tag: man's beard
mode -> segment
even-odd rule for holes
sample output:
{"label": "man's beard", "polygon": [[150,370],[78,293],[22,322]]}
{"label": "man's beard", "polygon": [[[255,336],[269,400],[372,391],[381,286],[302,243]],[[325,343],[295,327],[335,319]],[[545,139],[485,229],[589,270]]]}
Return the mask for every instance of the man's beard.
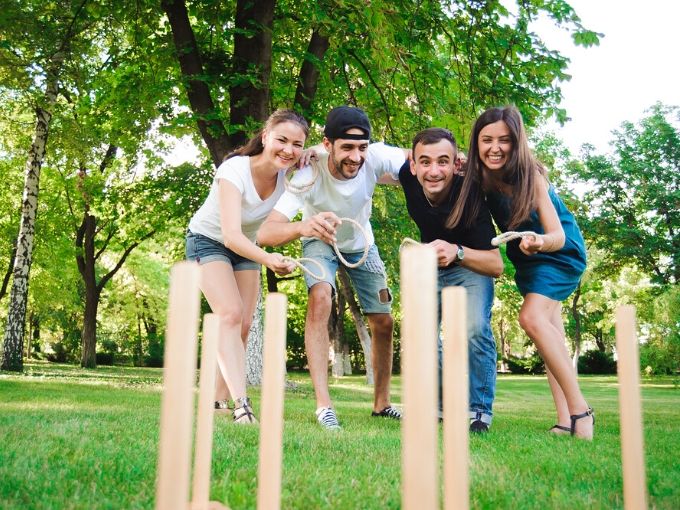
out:
{"label": "man's beard", "polygon": [[349,173],[343,168],[343,163],[353,163],[348,157],[340,161],[336,160],[333,152],[331,152],[329,156],[332,162],[336,172],[345,179],[352,179],[357,176],[365,161],[365,158],[361,157],[360,161],[356,167],[356,169],[353,173]]}

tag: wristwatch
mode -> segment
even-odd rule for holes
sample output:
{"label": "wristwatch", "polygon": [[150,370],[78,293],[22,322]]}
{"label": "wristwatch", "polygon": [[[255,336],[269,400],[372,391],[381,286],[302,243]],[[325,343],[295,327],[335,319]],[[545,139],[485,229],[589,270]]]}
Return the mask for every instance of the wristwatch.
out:
{"label": "wristwatch", "polygon": [[457,248],[456,257],[456,262],[459,262],[463,260],[465,255],[465,254],[464,250],[462,246],[458,244],[456,244]]}

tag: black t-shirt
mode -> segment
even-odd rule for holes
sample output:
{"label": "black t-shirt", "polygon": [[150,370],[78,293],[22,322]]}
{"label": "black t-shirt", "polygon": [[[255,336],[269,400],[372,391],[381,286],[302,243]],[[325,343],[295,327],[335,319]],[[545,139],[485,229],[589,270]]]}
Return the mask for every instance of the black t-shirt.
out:
{"label": "black t-shirt", "polygon": [[[426,199],[421,185],[410,170],[410,162],[406,161],[400,170],[399,177],[406,199],[407,207],[409,214],[420,230],[421,242],[426,243],[439,239],[474,249],[495,249],[491,244],[491,240],[496,234],[486,202],[482,201],[478,215],[470,227],[465,227],[465,221],[460,222],[454,229],[445,228],[446,221],[460,193],[463,180],[462,176],[454,176],[449,196],[446,201],[433,208]],[[469,213],[469,207],[464,208],[463,218],[465,219]],[[479,193],[480,189],[472,190]]]}

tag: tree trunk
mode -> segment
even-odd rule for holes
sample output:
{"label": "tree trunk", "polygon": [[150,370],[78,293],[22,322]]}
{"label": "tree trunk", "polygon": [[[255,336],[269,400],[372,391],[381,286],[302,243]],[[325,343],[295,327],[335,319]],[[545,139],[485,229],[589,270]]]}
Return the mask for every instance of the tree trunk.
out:
{"label": "tree trunk", "polygon": [[10,279],[12,274],[17,252],[16,243],[11,250],[10,257],[7,269],[3,278],[1,287],[0,288],[0,300],[2,300],[6,294]]}
{"label": "tree trunk", "polygon": [[337,298],[333,307],[333,312],[329,321],[329,331],[331,355],[331,372],[334,377],[342,377],[345,373],[345,360],[344,356],[347,345],[344,339],[344,321],[345,301],[343,292],[338,292],[336,296]]}
{"label": "tree trunk", "polygon": [[186,81],[186,88],[189,101],[192,111],[197,119],[198,128],[211,156],[214,165],[219,166],[231,148],[227,133],[212,100],[209,87],[202,79],[204,73],[200,54],[193,30],[190,23],[184,0],[162,0],[161,5],[167,16],[171,27],[175,47],[182,74]]}
{"label": "tree trunk", "polygon": [[329,47],[329,38],[320,34],[319,29],[315,29],[312,34],[304,61],[301,67],[294,103],[295,107],[299,108],[302,114],[309,117],[312,112],[312,106],[317,90],[318,80],[320,73],[320,64],[323,59],[325,54]]}
{"label": "tree trunk", "polygon": [[[2,370],[17,371],[23,370],[23,344],[28,294],[29,275],[31,266],[38,198],[40,173],[46,150],[51,114],[47,109],[37,108],[34,137],[25,168],[25,180],[22,201],[22,213],[16,247],[16,256],[13,269],[13,277],[4,340],[3,357],[1,365]],[[45,100],[48,109],[56,102],[58,71],[63,59],[63,55],[59,54],[53,59],[53,69],[48,73]]]}
{"label": "tree trunk", "polygon": [[263,318],[264,312],[262,286],[260,287],[258,299],[252,323],[249,332],[246,353],[246,381],[248,385],[259,386],[262,380],[263,360],[263,342],[264,344]]}
{"label": "tree trunk", "polygon": [[264,121],[268,117],[272,50],[272,27],[276,0],[238,0],[236,7],[234,39],[234,49],[232,65],[234,79],[229,91],[230,103],[230,125],[239,129],[229,137],[232,147],[241,146],[247,141],[248,121]]}
{"label": "tree trunk", "polygon": [[76,246],[79,250],[76,256],[79,271],[83,280],[85,288],[85,306],[83,318],[83,327],[81,335],[81,367],[96,368],[96,322],[99,299],[95,270],[96,268],[94,240],[96,233],[96,217],[86,212],[76,238]]}
{"label": "tree trunk", "polygon": [[364,352],[367,384],[372,385],[374,382],[371,349],[371,338],[368,332],[368,329],[364,321],[359,307],[352,291],[351,282],[345,269],[339,266],[338,274],[341,284],[341,292],[343,292],[347,303],[354,320],[357,333]]}

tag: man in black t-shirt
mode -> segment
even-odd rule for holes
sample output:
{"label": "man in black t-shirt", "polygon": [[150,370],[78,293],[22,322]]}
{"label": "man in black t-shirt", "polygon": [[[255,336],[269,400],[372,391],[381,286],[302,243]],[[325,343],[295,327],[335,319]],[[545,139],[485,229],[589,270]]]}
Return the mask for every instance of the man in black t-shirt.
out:
{"label": "man in black t-shirt", "polygon": [[[490,214],[483,201],[479,211],[475,212],[465,209],[462,221],[453,229],[446,228],[447,219],[460,193],[463,180],[457,173],[461,164],[454,137],[447,129],[429,128],[418,133],[413,140],[411,160],[406,162],[400,170],[399,179],[405,194],[409,214],[420,230],[421,241],[435,247],[438,263],[439,306],[441,307],[441,289],[447,286],[456,285],[465,287],[467,291],[467,319],[469,350],[469,394],[470,432],[487,432],[491,423],[496,377],[496,346],[490,324],[493,299],[493,277],[499,276],[503,270],[503,263],[498,249],[493,247],[490,242],[495,233]],[[439,339],[440,361],[440,396],[441,392],[441,339]]]}

